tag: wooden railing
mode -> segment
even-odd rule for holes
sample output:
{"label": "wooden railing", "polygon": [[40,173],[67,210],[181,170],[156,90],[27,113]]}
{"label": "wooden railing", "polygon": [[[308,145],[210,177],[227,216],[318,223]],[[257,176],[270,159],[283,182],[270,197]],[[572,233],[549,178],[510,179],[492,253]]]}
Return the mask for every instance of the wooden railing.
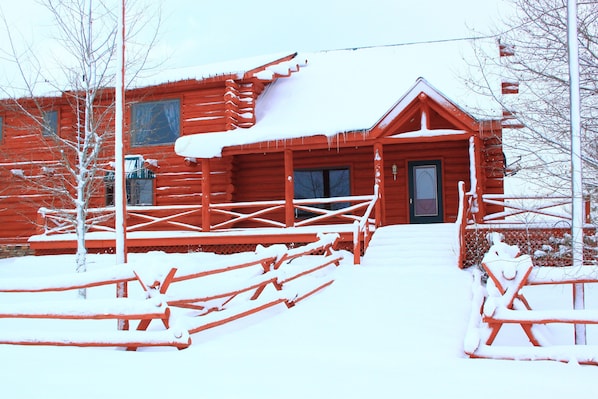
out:
{"label": "wooden railing", "polygon": [[[202,205],[142,206],[127,206],[127,232],[140,231],[166,230],[201,231],[205,232],[233,228],[243,224],[255,227],[299,227],[315,225],[359,222],[362,231],[367,223],[364,219],[370,218],[378,196],[377,192],[372,195],[306,199],[294,199],[292,205],[296,214],[300,214],[302,218],[296,218],[291,224],[277,219],[286,205],[284,200],[246,202],[211,204],[209,208],[210,219],[215,221],[206,225],[206,221],[201,220]],[[57,234],[74,233],[75,210],[41,208],[38,212],[39,233],[48,235]],[[114,208],[89,208],[87,222],[89,232],[97,231],[114,232]],[[332,205],[339,203],[350,205],[339,209],[328,209],[319,206],[323,205],[332,208]],[[189,221],[194,219],[199,223],[193,223]]]}
{"label": "wooden railing", "polygon": [[[563,221],[570,222],[571,218],[570,207],[572,203],[571,197],[563,196],[510,196],[498,194],[486,194],[481,197],[485,205],[489,205],[498,206],[504,210],[483,216],[483,223],[491,223],[495,222],[504,224],[509,223],[516,224],[540,222],[550,221],[554,222]],[[586,222],[590,222],[590,204],[589,200],[585,200],[585,218]]]}
{"label": "wooden railing", "polygon": [[[477,199],[468,193],[465,203],[463,224],[460,233],[460,239],[465,248],[461,247],[461,268],[479,264],[483,255],[489,247],[486,237],[489,232],[498,232],[504,236],[505,241],[519,246],[524,254],[533,255],[535,264],[543,266],[566,266],[570,264],[571,258],[565,248],[568,244],[567,236],[570,232],[571,226],[571,210],[572,202],[571,197],[561,196],[513,196],[501,194],[485,194]],[[585,204],[585,222],[584,231],[586,235],[595,235],[595,228],[591,225],[590,210],[590,201],[586,199]],[[595,246],[590,239],[584,249],[584,258],[596,261],[596,253]],[[481,214],[477,208],[495,211],[491,213]],[[482,201],[479,207],[476,201]]]}
{"label": "wooden railing", "polygon": [[[361,219],[354,221],[354,232],[353,236],[354,254],[354,264],[360,264],[360,255],[363,249],[364,253],[367,249],[370,241],[376,227],[376,217],[372,218],[372,213],[374,213],[379,195],[378,185],[374,185],[374,195]],[[360,246],[363,238],[363,248]]]}
{"label": "wooden railing", "polygon": [[[377,186],[374,186],[374,194],[370,195],[306,199],[294,199],[291,205],[282,200],[210,204],[207,213],[201,205],[145,206],[128,206],[126,218],[127,233],[146,231],[216,232],[234,228],[272,227],[277,228],[301,227],[323,225],[353,225],[355,260],[359,264],[359,255],[367,246],[379,219],[375,212],[379,195]],[[41,208],[38,212],[38,235],[75,234],[75,210]],[[87,232],[100,232],[115,233],[114,207],[87,209]],[[294,220],[284,220],[286,206],[293,206]]]}

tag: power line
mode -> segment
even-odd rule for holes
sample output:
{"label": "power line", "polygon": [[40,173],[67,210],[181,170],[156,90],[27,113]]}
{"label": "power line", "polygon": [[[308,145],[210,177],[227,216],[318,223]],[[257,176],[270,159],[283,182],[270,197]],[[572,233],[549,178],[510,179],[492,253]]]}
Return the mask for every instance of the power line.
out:
{"label": "power line", "polygon": [[463,37],[459,38],[441,39],[422,41],[405,42],[388,44],[374,45],[351,47],[345,48],[341,48],[325,50],[323,51],[331,51],[354,50],[376,48],[397,47],[413,45],[428,44],[445,43],[449,42],[470,41],[486,39],[496,38],[500,36],[500,34],[491,34],[489,35],[477,36]]}

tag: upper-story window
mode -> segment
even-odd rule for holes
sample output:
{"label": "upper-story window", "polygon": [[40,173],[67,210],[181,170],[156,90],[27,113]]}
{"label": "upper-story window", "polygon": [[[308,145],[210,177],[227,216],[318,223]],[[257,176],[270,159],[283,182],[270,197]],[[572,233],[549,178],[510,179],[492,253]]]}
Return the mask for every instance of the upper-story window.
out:
{"label": "upper-story window", "polygon": [[137,103],[132,106],[131,138],[133,146],[138,146],[168,144],[173,143],[180,136],[180,102],[177,98],[176,100],[171,100]]}
{"label": "upper-story window", "polygon": [[47,137],[52,136],[56,136],[58,131],[58,111],[48,111],[43,113],[42,120],[43,124],[42,129],[42,135]]}

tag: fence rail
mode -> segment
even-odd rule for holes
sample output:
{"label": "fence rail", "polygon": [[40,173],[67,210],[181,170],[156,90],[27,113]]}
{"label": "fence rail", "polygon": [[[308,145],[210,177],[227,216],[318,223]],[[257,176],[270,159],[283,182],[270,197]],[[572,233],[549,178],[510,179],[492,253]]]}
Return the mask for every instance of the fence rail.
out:
{"label": "fence rail", "polygon": [[[51,320],[71,319],[78,320],[125,319],[139,322],[135,330],[113,330],[100,327],[89,331],[79,331],[68,326],[65,330],[46,331],[41,324],[35,331],[0,331],[0,344],[109,347],[120,346],[130,349],[149,346],[173,346],[183,350],[191,344],[190,335],[231,322],[279,305],[291,307],[332,284],[335,278],[323,269],[338,267],[344,256],[332,250],[339,238],[339,234],[323,234],[318,241],[302,247],[291,249],[278,245],[261,249],[252,254],[241,255],[244,261],[239,263],[228,257],[218,264],[192,263],[171,267],[148,267],[144,265],[126,264],[94,271],[23,279],[1,279],[0,292],[12,294],[57,292],[137,281],[145,293],[143,298],[130,298],[47,301],[44,297],[33,301],[0,304],[0,318],[7,319],[33,318]],[[147,330],[153,320],[161,321],[165,329]],[[178,316],[170,318],[174,311]]]}
{"label": "fence rail", "polygon": [[[542,222],[571,221],[571,213],[570,211],[572,203],[571,197],[561,196],[511,196],[495,194],[486,194],[482,196],[482,200],[485,205],[489,205],[498,206],[504,210],[483,216],[483,223],[499,222],[504,224],[509,223],[522,224],[520,223]],[[586,199],[584,209],[586,222],[590,222],[590,202]]]}

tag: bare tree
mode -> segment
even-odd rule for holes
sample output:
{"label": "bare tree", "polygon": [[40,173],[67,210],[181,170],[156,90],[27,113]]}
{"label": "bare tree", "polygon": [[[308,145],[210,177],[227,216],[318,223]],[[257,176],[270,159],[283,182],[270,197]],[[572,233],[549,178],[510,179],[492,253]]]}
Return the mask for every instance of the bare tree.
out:
{"label": "bare tree", "polygon": [[[54,62],[57,68],[42,68],[44,63],[31,53],[26,51],[28,63],[24,61],[5,20],[10,41],[10,52],[20,72],[23,83],[22,95],[14,97],[13,106],[30,120],[32,125],[42,130],[49,151],[53,151],[58,164],[44,176],[26,176],[25,180],[41,189],[52,193],[75,211],[64,215],[75,227],[77,235],[76,270],[81,273],[87,270],[85,236],[89,227],[87,211],[90,203],[102,180],[107,165],[113,156],[110,144],[113,136],[115,62],[118,6],[114,2],[98,0],[43,0],[42,3],[52,16],[57,33]],[[48,98],[39,97],[37,86],[40,82],[60,94],[61,106],[66,106],[72,116],[68,126],[51,118],[57,117],[47,111],[54,104],[48,104]],[[159,15],[153,13],[155,31],[143,46],[131,46],[135,53],[129,59],[132,78],[147,65],[149,50],[156,39]],[[130,12],[129,37],[139,34],[138,28],[147,28],[147,8],[143,6],[143,12]],[[81,290],[80,295],[85,297],[86,293]],[[63,128],[56,131],[57,126]]]}
{"label": "bare tree", "polygon": [[[505,132],[504,147],[520,161],[522,171],[530,185],[537,184],[542,191],[570,189],[570,141],[569,85],[567,47],[567,0],[511,0],[514,6],[515,13],[503,20],[502,28],[495,32],[500,47],[492,54],[477,47],[478,62],[475,66],[475,75],[483,77],[476,79],[469,77],[468,81],[475,90],[488,94],[501,104],[510,123],[523,127]],[[584,182],[586,192],[596,197],[598,192],[598,79],[598,2],[594,1],[580,1],[578,7],[578,35],[580,55],[580,69]],[[501,57],[496,57],[499,48]]]}

